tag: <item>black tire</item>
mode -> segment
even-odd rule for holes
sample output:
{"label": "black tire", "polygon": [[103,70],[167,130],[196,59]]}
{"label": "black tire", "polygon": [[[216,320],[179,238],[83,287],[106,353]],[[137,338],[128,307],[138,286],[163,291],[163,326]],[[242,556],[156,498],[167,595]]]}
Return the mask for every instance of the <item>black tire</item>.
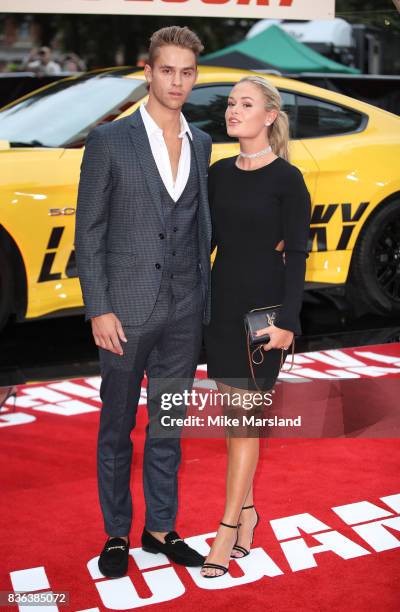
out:
{"label": "black tire", "polygon": [[6,324],[10,315],[11,311],[13,297],[12,282],[12,278],[9,263],[6,255],[0,245],[0,332]]}
{"label": "black tire", "polygon": [[378,314],[395,316],[400,314],[400,198],[381,206],[366,223],[357,241],[352,258],[347,286],[347,293],[350,301],[357,313],[370,312]]}

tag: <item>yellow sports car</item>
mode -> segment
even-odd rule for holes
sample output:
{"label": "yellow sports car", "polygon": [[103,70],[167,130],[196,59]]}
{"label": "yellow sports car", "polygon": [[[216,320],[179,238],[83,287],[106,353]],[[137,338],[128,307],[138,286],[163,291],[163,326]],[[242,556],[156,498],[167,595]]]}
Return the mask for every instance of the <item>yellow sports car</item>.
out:
{"label": "yellow sports car", "polygon": [[[116,120],[134,111],[147,95],[143,71],[130,68],[99,71],[65,79],[31,93],[0,110],[0,327],[11,314],[22,320],[82,311],[83,303],[76,269],[73,243],[78,181],[83,149],[88,132],[97,124]],[[291,161],[303,171],[313,204],[309,239],[311,252],[307,262],[306,287],[322,288],[341,285],[368,311],[400,314],[400,118],[363,102],[295,80],[266,75],[281,92],[285,109],[291,120]],[[213,140],[213,160],[235,154],[239,147],[226,134],[224,116],[227,96],[233,84],[249,72],[222,68],[200,67],[197,84],[183,110],[188,120],[210,134]]]}

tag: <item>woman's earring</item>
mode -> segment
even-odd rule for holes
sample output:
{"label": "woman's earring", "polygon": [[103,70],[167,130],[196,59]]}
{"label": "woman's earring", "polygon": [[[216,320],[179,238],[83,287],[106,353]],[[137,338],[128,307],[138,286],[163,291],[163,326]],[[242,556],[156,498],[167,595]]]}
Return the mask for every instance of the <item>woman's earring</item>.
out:
{"label": "woman's earring", "polygon": [[264,125],[267,126],[271,125],[270,124],[270,122],[268,122]]}

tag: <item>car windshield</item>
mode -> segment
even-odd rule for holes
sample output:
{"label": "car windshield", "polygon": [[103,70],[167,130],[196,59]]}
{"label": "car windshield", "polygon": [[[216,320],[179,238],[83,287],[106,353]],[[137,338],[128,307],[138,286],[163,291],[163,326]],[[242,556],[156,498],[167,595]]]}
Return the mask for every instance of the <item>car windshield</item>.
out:
{"label": "car windshield", "polygon": [[14,104],[0,112],[0,140],[9,141],[11,146],[44,147],[82,147],[90,130],[97,124],[111,121],[147,94],[145,81],[133,78],[125,78],[108,74],[89,75],[66,81],[61,81]]}

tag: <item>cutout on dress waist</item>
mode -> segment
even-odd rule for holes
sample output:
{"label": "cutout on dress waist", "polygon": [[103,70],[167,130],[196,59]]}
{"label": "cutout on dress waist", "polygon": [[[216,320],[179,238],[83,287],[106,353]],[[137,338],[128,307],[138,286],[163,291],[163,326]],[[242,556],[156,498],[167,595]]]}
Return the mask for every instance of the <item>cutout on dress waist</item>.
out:
{"label": "cutout on dress waist", "polygon": [[[284,240],[283,239],[275,246],[275,250],[279,252],[282,252],[282,257],[284,264],[286,263],[285,260],[284,246],[285,246]],[[280,247],[282,248],[279,248]]]}

